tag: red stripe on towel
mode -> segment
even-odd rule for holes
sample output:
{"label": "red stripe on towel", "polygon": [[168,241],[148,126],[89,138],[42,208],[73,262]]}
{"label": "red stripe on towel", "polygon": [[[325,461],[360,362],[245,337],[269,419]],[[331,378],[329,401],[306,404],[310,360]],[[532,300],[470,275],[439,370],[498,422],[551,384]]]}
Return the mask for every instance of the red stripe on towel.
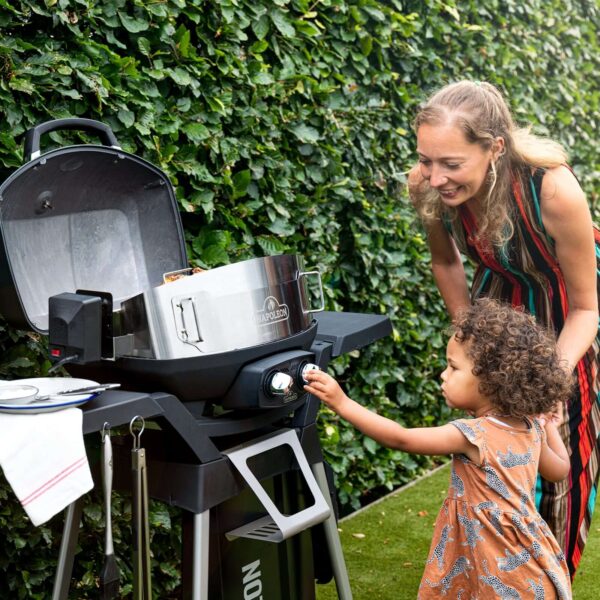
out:
{"label": "red stripe on towel", "polygon": [[76,470],[80,468],[85,464],[87,458],[85,455],[67,467],[34,491],[28,496],[20,501],[23,507],[36,499],[41,495],[56,485]]}

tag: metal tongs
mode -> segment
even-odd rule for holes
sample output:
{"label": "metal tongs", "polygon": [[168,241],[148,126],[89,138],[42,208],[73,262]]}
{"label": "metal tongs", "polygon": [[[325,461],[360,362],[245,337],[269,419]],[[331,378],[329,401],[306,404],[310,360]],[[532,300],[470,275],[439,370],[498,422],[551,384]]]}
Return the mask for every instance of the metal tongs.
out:
{"label": "metal tongs", "polygon": [[[132,494],[133,538],[133,568],[134,572],[133,587],[133,600],[152,600],[150,559],[149,519],[148,506],[148,492],[145,449],[140,447],[140,439],[144,429],[145,422],[142,416],[135,416],[130,423],[130,432],[133,437],[132,460],[133,487]],[[134,430],[135,421],[140,421],[140,426],[138,430]]]}

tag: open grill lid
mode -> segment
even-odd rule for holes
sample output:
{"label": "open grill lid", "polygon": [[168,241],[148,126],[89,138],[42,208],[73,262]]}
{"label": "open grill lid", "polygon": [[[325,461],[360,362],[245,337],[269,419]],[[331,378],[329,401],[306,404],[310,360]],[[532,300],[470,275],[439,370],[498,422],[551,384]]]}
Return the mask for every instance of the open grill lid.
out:
{"label": "open grill lid", "polygon": [[[115,308],[124,300],[162,283],[163,273],[188,267],[183,230],[173,189],[166,175],[147,161],[121,150],[112,132],[105,124],[86,119],[61,119],[39,125],[27,133],[25,145],[27,162],[0,185],[0,312],[12,325],[46,334],[48,330],[48,299],[57,294],[79,290],[100,290],[112,294]],[[102,145],[74,145],[52,150],[40,156],[39,143],[41,134],[64,129],[83,130],[98,134]]]}

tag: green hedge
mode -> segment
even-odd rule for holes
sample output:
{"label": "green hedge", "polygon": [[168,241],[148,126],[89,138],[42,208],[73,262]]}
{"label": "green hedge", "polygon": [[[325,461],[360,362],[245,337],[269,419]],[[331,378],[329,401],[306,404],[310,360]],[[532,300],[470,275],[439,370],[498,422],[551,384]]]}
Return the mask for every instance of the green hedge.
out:
{"label": "green hedge", "polygon": [[[404,175],[414,158],[414,138],[409,127],[417,106],[436,86],[463,77],[490,80],[509,93],[517,118],[564,141],[592,204],[597,204],[600,161],[595,136],[600,124],[598,87],[600,7],[594,0],[469,1],[281,0],[164,1],[86,0],[0,1],[0,166],[6,174],[22,164],[22,135],[29,127],[52,118],[81,116],[109,123],[125,150],[143,156],[170,175],[181,207],[190,259],[195,266],[214,267],[251,257],[289,252],[305,255],[308,266],[322,270],[328,309],[389,314],[395,335],[332,365],[352,397],[408,425],[436,423],[448,417],[436,387],[444,352],[443,330],[447,320],[429,273],[427,247],[403,192]],[[431,464],[430,460],[380,448],[323,410],[320,422],[325,452],[336,473],[341,505],[345,512],[409,479]],[[31,528],[6,484],[0,490],[0,527],[4,541],[0,550],[0,577],[11,598],[46,598],[61,522],[54,518],[47,527]],[[177,594],[177,513],[157,504],[153,512],[155,589],[161,599]],[[0,376],[8,379],[45,374],[48,367],[41,339],[0,324]],[[76,598],[94,597],[101,556],[101,510],[98,496],[89,496],[76,569]],[[62,133],[46,135],[45,148],[93,139]],[[127,544],[127,498],[118,498],[124,519],[117,519],[118,543]],[[127,555],[121,566],[130,578]]]}

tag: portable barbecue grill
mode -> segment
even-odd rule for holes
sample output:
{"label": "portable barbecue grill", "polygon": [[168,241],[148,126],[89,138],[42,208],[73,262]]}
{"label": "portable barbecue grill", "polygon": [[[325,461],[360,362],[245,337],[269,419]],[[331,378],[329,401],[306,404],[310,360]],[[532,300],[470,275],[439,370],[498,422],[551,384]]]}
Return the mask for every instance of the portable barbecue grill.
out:
{"label": "portable barbecue grill", "polygon": [[[314,598],[314,580],[335,576],[340,598],[351,598],[333,510],[334,492],[328,484],[315,423],[319,403],[303,391],[305,371],[315,365],[324,369],[331,358],[375,341],[391,332],[390,320],[381,316],[325,312],[319,272],[305,270],[301,256],[286,255],[257,258],[197,273],[190,272],[174,190],[165,174],[144,160],[122,150],[109,126],[85,119],[63,119],[42,124],[26,133],[25,163],[0,186],[0,312],[11,324],[48,336],[50,357],[76,376],[121,383],[123,391],[107,391],[84,407],[84,434],[127,423],[135,416],[153,419],[160,427],[144,434],[147,447],[150,496],[183,508],[183,563],[184,597],[202,600],[260,596],[290,600]],[[82,500],[68,508],[53,598],[67,598]],[[102,144],[72,145],[40,154],[41,135],[66,129],[83,130],[98,136]],[[124,489],[126,456],[116,440],[115,481]]]}

